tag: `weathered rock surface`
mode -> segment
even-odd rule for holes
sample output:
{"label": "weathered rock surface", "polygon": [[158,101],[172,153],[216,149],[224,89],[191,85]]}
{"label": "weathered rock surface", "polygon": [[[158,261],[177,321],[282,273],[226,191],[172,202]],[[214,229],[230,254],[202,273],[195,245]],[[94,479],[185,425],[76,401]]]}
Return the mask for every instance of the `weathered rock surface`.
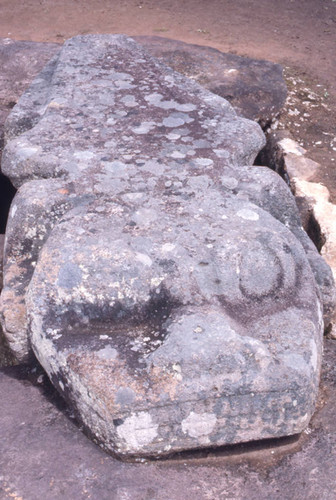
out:
{"label": "weathered rock surface", "polygon": [[[13,363],[14,359],[13,355],[9,349],[8,344],[5,338],[4,338],[1,326],[0,327],[0,367],[6,366]],[[0,291],[1,293],[3,282],[3,256],[5,236],[6,235],[0,234]]]}
{"label": "weathered rock surface", "polygon": [[1,325],[0,327],[0,368],[10,366],[17,364],[17,362],[12,352],[9,347],[5,337],[3,336]]}
{"label": "weathered rock surface", "polygon": [[179,450],[297,433],[307,425],[312,412],[318,381],[321,342],[316,287],[302,247],[286,228],[260,209],[247,203],[217,199],[213,190],[210,201],[197,194],[185,203],[143,198],[130,209],[123,202],[107,204],[103,209],[100,199],[81,213],[68,213],[66,220],[55,228],[44,246],[30,286],[28,300],[33,346],[55,385],[68,396],[85,425],[106,448],[122,455],[155,455]]}
{"label": "weathered rock surface", "polygon": [[[97,47],[98,58],[105,57],[105,61],[98,62],[102,67],[93,84],[87,84],[86,80],[94,77],[94,70],[83,61],[81,71],[71,69],[72,51],[77,52],[71,46],[58,58],[51,61],[20,100],[20,105],[15,108],[6,123],[7,145],[3,155],[2,169],[17,188],[22,185],[10,214],[7,230],[7,252],[5,266],[5,284],[2,296],[4,327],[8,340],[19,359],[26,360],[29,352],[25,311],[25,291],[32,275],[39,251],[55,220],[80,199],[87,202],[98,195],[110,197],[124,191],[157,190],[160,197],[162,188],[169,194],[179,192],[191,172],[193,176],[208,169],[217,179],[222,173],[212,166],[238,165],[252,163],[265,138],[257,125],[237,117],[231,106],[224,100],[210,93],[151,58],[133,43],[128,50],[137,50],[139,61],[135,62],[128,73],[124,72],[128,62],[114,62],[115,54],[101,56],[105,47]],[[68,180],[65,187],[51,179],[23,186],[25,180],[57,176]]]}
{"label": "weathered rock surface", "polygon": [[[11,110],[23,92],[48,61],[61,48],[57,44],[22,41],[16,41],[9,39],[0,39],[0,146],[0,161],[4,139],[4,123]],[[0,233],[5,231],[8,209],[15,192],[9,181],[0,173]]]}
{"label": "weathered rock surface", "polygon": [[[296,203],[298,207],[302,224],[309,238],[296,230],[299,226],[294,210],[289,209],[285,211],[292,214],[290,225],[291,229],[301,242],[305,249],[317,283],[321,292],[323,303],[325,331],[329,333],[336,323],[335,312],[335,289],[333,285],[336,274],[335,244],[336,240],[335,218],[334,214],[335,208],[329,201],[329,194],[326,187],[310,182],[319,167],[318,164],[305,156],[306,150],[297,144],[286,131],[279,131],[268,134],[267,143],[258,156],[257,163],[266,164],[286,179],[295,195]],[[272,204],[273,210],[272,214],[282,206],[281,199],[285,200],[284,194],[280,190],[279,194],[280,198],[272,198]],[[323,259],[316,251],[314,246],[322,253]],[[287,197],[288,201],[293,201],[293,197]]]}
{"label": "weathered rock surface", "polygon": [[3,125],[5,120],[18,99],[31,82],[49,60],[54,55],[61,49],[58,44],[23,41],[15,41],[8,38],[4,39],[0,39],[0,65],[1,69],[0,78],[0,153],[1,153],[3,137]]}
{"label": "weathered rock surface", "polygon": [[269,125],[280,112],[285,103],[287,92],[286,84],[283,78],[281,66],[270,61],[258,60],[221,52],[213,48],[189,44],[179,41],[157,36],[138,36],[134,38],[140,43],[154,56],[162,60],[172,68],[197,82],[212,92],[228,100],[234,107],[238,114],[245,117],[259,122],[262,127]]}
{"label": "weathered rock surface", "polygon": [[[7,144],[3,154],[3,170],[19,190],[8,223],[2,308],[4,331],[18,358],[29,358],[29,342],[56,387],[72,405],[85,427],[104,448],[121,456],[163,455],[175,451],[299,433],[306,427],[314,408],[320,371],[323,323],[320,293],[307,257],[310,251],[289,190],[277,175],[262,167],[250,167],[265,141],[258,124],[238,117],[228,103],[163,65],[126,36],[80,36],[67,42],[59,55],[48,64],[10,115],[6,125]],[[271,198],[280,192],[284,194],[281,208]]]}

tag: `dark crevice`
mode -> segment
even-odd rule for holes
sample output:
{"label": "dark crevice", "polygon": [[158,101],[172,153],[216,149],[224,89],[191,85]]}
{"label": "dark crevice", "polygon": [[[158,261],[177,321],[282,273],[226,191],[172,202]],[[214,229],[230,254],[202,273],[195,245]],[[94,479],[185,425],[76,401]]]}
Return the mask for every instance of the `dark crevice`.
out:
{"label": "dark crevice", "polygon": [[319,223],[308,201],[305,197],[295,196],[296,202],[300,214],[302,225],[308,235],[315,245],[320,253],[323,247],[326,242],[326,238],[322,231]]}
{"label": "dark crevice", "polygon": [[308,222],[308,227],[307,225],[306,231],[308,235],[315,245],[318,251],[321,252],[322,249],[326,241],[326,239],[323,233],[322,233],[320,225],[315,216],[313,212],[311,212],[310,215]]}
{"label": "dark crevice", "polygon": [[11,203],[15,195],[16,190],[7,177],[0,173],[0,233],[3,234],[5,233],[8,216],[9,211]]}
{"label": "dark crevice", "polygon": [[279,138],[274,134],[266,134],[266,145],[258,154],[254,163],[255,166],[265,166],[278,173],[290,188],[295,198],[303,227],[319,252],[321,251],[326,241],[325,237],[311,207],[306,199],[301,197],[295,196],[295,191],[292,186],[290,180],[286,167],[283,151],[278,145]]}
{"label": "dark crevice", "polygon": [[290,186],[290,180],[286,168],[283,154],[281,148],[277,146],[278,138],[271,134],[265,134],[266,138],[266,144],[264,148],[260,151],[255,160],[254,165],[257,166],[266,166],[272,170],[276,172],[281,176],[288,186]]}

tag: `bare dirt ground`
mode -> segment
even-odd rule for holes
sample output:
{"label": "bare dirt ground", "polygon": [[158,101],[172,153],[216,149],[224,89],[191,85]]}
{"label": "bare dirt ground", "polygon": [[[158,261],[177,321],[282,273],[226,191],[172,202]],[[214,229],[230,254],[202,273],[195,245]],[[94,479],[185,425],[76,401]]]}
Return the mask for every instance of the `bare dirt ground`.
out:
{"label": "bare dirt ground", "polygon": [[[0,0],[0,36],[23,40],[62,42],[73,35],[91,33],[125,33],[131,35],[158,35],[200,45],[209,45],[225,52],[274,61],[283,65],[290,93],[286,111],[281,118],[279,126],[290,130],[295,138],[308,150],[308,156],[322,165],[314,180],[325,183],[336,203],[336,0],[118,0]],[[335,341],[327,340],[318,409],[307,431],[298,442],[289,445],[290,451],[270,445],[257,454],[254,462],[236,457],[227,464],[221,452],[170,463],[149,464],[144,475],[140,465],[118,464],[87,442],[81,433],[75,435],[73,429],[65,435],[69,421],[57,414],[59,421],[54,445],[33,449],[33,436],[41,433],[38,405],[39,397],[34,387],[28,385],[10,408],[0,410],[4,422],[8,421],[8,429],[0,430],[0,437],[9,441],[7,454],[0,454],[0,498],[19,498],[6,482],[13,477],[11,471],[17,470],[16,486],[23,494],[23,499],[43,498],[135,498],[214,499],[221,498],[336,499],[336,433],[335,429],[336,385],[335,373],[336,359]],[[47,481],[46,464],[55,446],[65,469],[55,473],[55,486]],[[30,438],[22,435],[22,422],[31,425]],[[66,442],[72,447],[77,457],[65,456]],[[48,406],[46,430],[54,431]],[[29,411],[31,398],[31,420],[20,412]],[[11,386],[3,396],[5,401],[12,393]],[[123,485],[112,494],[117,482]],[[59,428],[65,429],[60,442]],[[61,465],[55,457],[55,468]],[[86,489],[80,489],[84,480]],[[145,489],[137,493],[140,486]]]}

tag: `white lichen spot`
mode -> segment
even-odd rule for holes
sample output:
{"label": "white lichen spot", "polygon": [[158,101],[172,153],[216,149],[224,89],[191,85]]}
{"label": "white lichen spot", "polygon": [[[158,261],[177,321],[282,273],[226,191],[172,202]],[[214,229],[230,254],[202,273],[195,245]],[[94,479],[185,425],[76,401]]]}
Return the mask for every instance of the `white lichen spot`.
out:
{"label": "white lichen spot", "polygon": [[127,107],[136,107],[138,104],[135,98],[132,94],[130,94],[125,96],[120,99],[123,104]]}
{"label": "white lichen spot", "polygon": [[182,369],[181,371],[181,367],[179,363],[176,363],[172,365],[173,370],[179,373],[181,373]]}
{"label": "white lichen spot", "polygon": [[74,157],[80,160],[89,160],[93,158],[95,156],[93,152],[91,151],[86,150],[82,151],[78,151],[74,153]]}
{"label": "white lichen spot", "polygon": [[166,127],[173,128],[181,126],[185,124],[185,120],[180,117],[169,116],[169,117],[163,119],[162,125]]}
{"label": "white lichen spot", "polygon": [[125,420],[124,423],[117,427],[117,433],[120,438],[124,440],[129,449],[138,450],[150,444],[158,435],[158,425],[153,423],[151,415],[145,411],[132,415]]}
{"label": "white lichen spot", "polygon": [[181,136],[180,134],[172,133],[168,133],[170,134],[166,135],[166,138],[173,141],[178,140]]}
{"label": "white lichen spot", "polygon": [[318,357],[317,353],[317,349],[315,341],[312,339],[310,340],[311,358],[311,363],[314,371],[316,371],[317,367]]}
{"label": "white lichen spot", "polygon": [[175,249],[175,245],[171,243],[167,243],[163,245],[162,246],[161,248],[164,253],[173,251]]}
{"label": "white lichen spot", "polygon": [[96,353],[99,358],[107,360],[111,360],[116,359],[118,355],[118,351],[114,348],[112,348],[112,347],[108,345],[102,349],[98,350]]}
{"label": "white lichen spot", "polygon": [[213,160],[212,160],[209,158],[197,158],[195,161],[198,165],[203,166],[211,166],[213,164]]}
{"label": "white lichen spot", "polygon": [[164,279],[164,277],[156,277],[151,279],[150,283],[152,287],[158,287]]}
{"label": "white lichen spot", "polygon": [[146,134],[152,130],[155,126],[155,123],[151,121],[149,122],[142,122],[138,127],[134,127],[132,130],[135,134],[140,135]]}
{"label": "white lichen spot", "polygon": [[19,153],[20,157],[24,160],[29,158],[35,155],[39,150],[39,148],[38,147],[27,146],[19,148]]}
{"label": "white lichen spot", "polygon": [[152,265],[152,260],[148,255],[141,253],[136,253],[135,258],[137,261],[146,266],[149,267]]}
{"label": "white lichen spot", "polygon": [[13,205],[11,209],[11,212],[10,215],[12,219],[14,217],[17,210],[17,206],[15,205]]}
{"label": "white lichen spot", "polygon": [[212,413],[205,413],[199,414],[192,411],[187,418],[182,421],[181,426],[183,432],[188,434],[189,436],[197,439],[202,438],[207,438],[211,433],[216,425],[217,419],[216,415]]}
{"label": "white lichen spot", "polygon": [[133,216],[133,220],[139,225],[143,225],[153,223],[158,218],[158,214],[153,210],[148,209],[144,208],[140,208],[142,209],[137,210]]}
{"label": "white lichen spot", "polygon": [[35,238],[36,234],[36,227],[30,227],[26,233],[26,237],[31,239]]}
{"label": "white lichen spot", "polygon": [[224,149],[214,149],[214,153],[220,158],[228,158],[230,156],[228,151]]}
{"label": "white lichen spot", "polygon": [[62,107],[61,104],[55,101],[51,101],[48,105],[47,108],[56,109],[58,109]]}
{"label": "white lichen spot", "polygon": [[187,156],[185,154],[178,151],[173,151],[170,155],[172,158],[177,159],[183,159]]}
{"label": "white lichen spot", "polygon": [[228,189],[235,189],[238,185],[239,184],[238,180],[232,177],[224,176],[222,176],[221,179],[222,185]]}
{"label": "white lichen spot", "polygon": [[255,221],[259,220],[259,217],[258,213],[248,209],[242,209],[237,212],[237,216],[246,220]]}

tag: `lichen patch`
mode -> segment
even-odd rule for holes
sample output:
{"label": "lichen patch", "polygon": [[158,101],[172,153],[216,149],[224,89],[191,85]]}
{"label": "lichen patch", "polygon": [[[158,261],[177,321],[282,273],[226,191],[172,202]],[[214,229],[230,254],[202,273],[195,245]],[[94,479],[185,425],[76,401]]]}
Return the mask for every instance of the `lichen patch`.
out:
{"label": "lichen patch", "polygon": [[117,427],[117,434],[125,443],[128,448],[138,450],[151,443],[158,436],[158,424],[153,423],[151,415],[147,412],[141,412],[136,414],[133,414],[124,421],[124,423]]}

